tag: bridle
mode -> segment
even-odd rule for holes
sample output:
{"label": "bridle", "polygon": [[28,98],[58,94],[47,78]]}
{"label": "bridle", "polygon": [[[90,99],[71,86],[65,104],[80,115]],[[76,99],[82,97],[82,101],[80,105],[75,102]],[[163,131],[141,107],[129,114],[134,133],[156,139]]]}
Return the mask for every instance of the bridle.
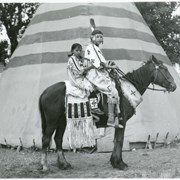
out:
{"label": "bridle", "polygon": [[152,81],[153,88],[149,88],[149,86],[147,89],[158,91],[165,91],[163,92],[169,91],[165,88],[166,89],[157,89],[155,88],[155,84],[157,77],[159,71],[163,76],[169,83],[170,85],[171,83],[171,82],[161,70],[161,68],[160,68],[162,64],[157,65],[153,60],[151,61],[155,68],[154,69],[152,72],[156,71],[155,72],[155,76],[153,82]]}
{"label": "bridle", "polygon": [[[151,83],[153,86],[153,88],[148,87],[147,89],[155,91],[161,91],[165,92],[168,91],[166,88],[160,89],[155,88],[155,84],[157,77],[159,71],[169,83],[171,83],[170,81],[163,72],[162,73],[160,66],[161,68],[161,64],[157,65],[152,59],[151,61],[155,68],[154,68],[152,72],[153,74],[155,70],[155,76],[153,82]],[[119,75],[120,78],[121,80],[123,75],[123,78],[127,80],[133,84],[135,84],[135,82],[134,82],[130,79],[126,77],[124,72],[117,67],[116,70]]]}

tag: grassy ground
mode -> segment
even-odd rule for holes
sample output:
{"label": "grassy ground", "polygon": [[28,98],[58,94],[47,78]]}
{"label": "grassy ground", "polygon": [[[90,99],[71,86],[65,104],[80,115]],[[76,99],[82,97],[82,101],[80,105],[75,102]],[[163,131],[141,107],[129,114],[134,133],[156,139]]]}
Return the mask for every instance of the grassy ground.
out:
{"label": "grassy ground", "polygon": [[58,170],[56,163],[56,153],[51,151],[48,155],[48,159],[49,165],[50,170],[45,173],[41,172],[40,161],[40,152],[35,152],[31,150],[24,150],[17,152],[16,150],[4,148],[0,148],[0,178],[180,178],[180,155],[179,144],[175,145],[177,146],[164,148],[159,148],[152,150],[140,150],[125,152],[123,152],[123,159],[129,166],[128,170],[122,171],[112,168],[109,160],[111,153],[97,153],[95,152],[92,154],[80,152],[75,153],[71,152],[65,152],[66,159],[74,168],[70,170]]}

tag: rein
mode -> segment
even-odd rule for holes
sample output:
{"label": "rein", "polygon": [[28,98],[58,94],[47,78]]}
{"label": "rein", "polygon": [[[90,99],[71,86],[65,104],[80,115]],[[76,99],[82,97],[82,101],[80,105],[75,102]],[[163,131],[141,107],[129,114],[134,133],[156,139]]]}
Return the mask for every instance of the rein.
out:
{"label": "rein", "polygon": [[[159,69],[160,65],[157,65],[153,63],[155,62],[152,61],[155,68],[154,70],[156,71],[156,75],[153,82],[152,81],[153,88],[148,87],[147,89],[155,91],[161,91],[165,92],[168,90],[166,89],[159,89],[155,88],[155,84],[154,84],[156,80],[158,72],[159,70],[161,72],[168,82],[170,82],[161,70]],[[121,77],[122,76],[124,76],[124,80],[125,79],[132,83],[133,84],[135,84],[135,82],[130,79],[126,77],[126,75],[123,71],[118,68],[120,67],[117,67],[116,70],[119,75],[122,75],[120,76],[120,80],[121,79],[123,78]]]}

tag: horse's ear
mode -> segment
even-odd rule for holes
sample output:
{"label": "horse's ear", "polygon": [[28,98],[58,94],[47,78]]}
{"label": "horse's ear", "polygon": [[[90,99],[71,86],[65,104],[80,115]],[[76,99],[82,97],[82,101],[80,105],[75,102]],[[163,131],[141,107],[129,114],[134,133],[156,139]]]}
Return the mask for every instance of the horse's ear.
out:
{"label": "horse's ear", "polygon": [[153,54],[152,56],[152,60],[156,60],[155,56]]}
{"label": "horse's ear", "polygon": [[149,61],[152,61],[152,56],[150,56],[149,59]]}
{"label": "horse's ear", "polygon": [[158,64],[158,60],[156,59],[154,55],[152,55],[151,58],[151,60],[155,62],[157,64]]}
{"label": "horse's ear", "polygon": [[152,56],[150,56],[148,61],[146,62],[150,62],[153,61]]}

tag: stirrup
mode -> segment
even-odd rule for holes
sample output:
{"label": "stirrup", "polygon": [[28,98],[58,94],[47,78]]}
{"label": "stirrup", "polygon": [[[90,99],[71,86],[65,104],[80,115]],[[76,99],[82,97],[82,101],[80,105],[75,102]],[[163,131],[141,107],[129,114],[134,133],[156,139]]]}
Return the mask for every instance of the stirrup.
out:
{"label": "stirrup", "polygon": [[107,122],[107,126],[109,127],[120,128],[124,128],[124,126],[120,124],[119,125],[119,120],[116,116],[115,121],[116,122]]}
{"label": "stirrup", "polygon": [[121,124],[109,123],[107,123],[107,125],[108,127],[121,128],[121,129],[124,128]]}

